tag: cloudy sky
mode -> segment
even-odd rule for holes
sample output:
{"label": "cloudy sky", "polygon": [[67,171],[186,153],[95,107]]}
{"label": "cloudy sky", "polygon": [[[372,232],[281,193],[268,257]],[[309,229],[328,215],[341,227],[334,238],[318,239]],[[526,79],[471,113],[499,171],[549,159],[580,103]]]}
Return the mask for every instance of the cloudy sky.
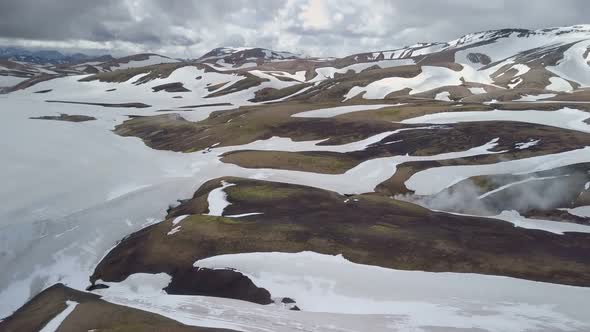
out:
{"label": "cloudy sky", "polygon": [[171,56],[194,58],[218,46],[257,46],[318,56],[338,56],[363,51],[395,48],[423,41],[448,41],[470,32],[510,27],[536,28],[590,23],[590,7],[587,0],[488,0],[482,1],[464,0],[284,0],[74,0],[0,0],[0,45],[48,48],[70,51],[84,50],[91,53],[105,50],[117,55],[145,52],[155,52]]}

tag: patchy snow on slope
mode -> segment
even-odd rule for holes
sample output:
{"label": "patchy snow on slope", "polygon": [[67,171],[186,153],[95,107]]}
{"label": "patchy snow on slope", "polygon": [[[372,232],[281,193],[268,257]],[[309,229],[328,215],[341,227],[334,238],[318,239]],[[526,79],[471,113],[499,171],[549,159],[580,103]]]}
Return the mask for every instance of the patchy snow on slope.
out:
{"label": "patchy snow on slope", "polygon": [[181,225],[174,227],[173,229],[168,232],[167,231],[167,235],[173,235],[179,232],[181,228]]}
{"label": "patchy snow on slope", "polygon": [[478,87],[471,87],[473,88],[468,88],[471,93],[474,94],[481,94],[486,93],[486,90],[484,88]]}
{"label": "patchy snow on slope", "polygon": [[259,212],[253,212],[251,213],[247,213],[232,215],[227,215],[224,217],[231,218],[240,218],[257,215],[261,215],[265,213]]}
{"label": "patchy snow on slope", "polygon": [[74,301],[69,301],[69,299],[66,303],[67,307],[60,313],[47,323],[40,331],[41,332],[54,332],[58,331],[59,327],[62,323],[74,310],[79,303],[78,303]]}
{"label": "patchy snow on slope", "polygon": [[524,95],[519,99],[513,101],[522,102],[538,101],[538,100],[551,98],[557,96],[554,94],[541,94],[537,95]]}
{"label": "patchy snow on slope", "polygon": [[[518,181],[512,182],[489,191],[485,193],[478,196],[478,199],[482,199],[494,194],[500,192],[513,186],[534,181],[542,181],[548,179],[552,179],[560,177],[558,176],[552,176],[548,177],[531,177]],[[567,176],[569,175],[564,175]]]}
{"label": "patchy snow on slope", "polygon": [[292,117],[311,118],[328,118],[333,117],[344,114],[355,112],[364,111],[375,110],[387,107],[399,106],[404,104],[378,104],[376,105],[355,105],[326,108],[308,111],[297,113],[292,115]]}
{"label": "patchy snow on slope", "polygon": [[[247,77],[239,75],[207,72],[194,66],[185,66],[175,70],[166,78],[154,80],[138,85],[132,84],[147,74],[138,74],[125,82],[115,83],[95,81],[87,82],[79,82],[82,76],[72,76],[54,79],[39,83],[27,89],[11,93],[10,99],[24,99],[28,101],[63,100],[80,102],[115,103],[141,102],[154,107],[140,110],[145,113],[159,109],[171,109],[188,105],[210,104],[223,102],[233,104],[229,106],[199,108],[197,112],[188,112],[184,110],[183,114],[192,113],[193,119],[201,120],[207,117],[210,112],[221,109],[231,109],[241,105],[252,104],[247,100],[254,97],[256,87],[224,96],[204,99],[209,94],[208,87],[212,85],[224,84],[223,88],[229,87]],[[158,85],[181,82],[185,88],[189,89],[192,93],[185,93],[181,99],[168,98],[159,93],[154,93],[152,88]],[[78,105],[75,109],[93,111],[101,108],[95,106],[85,105]],[[34,94],[39,90],[52,90],[43,94]],[[116,89],[106,94],[105,90]]]}
{"label": "patchy snow on slope", "polygon": [[[536,30],[534,35],[529,35],[525,37],[518,37],[519,33],[515,31],[505,38],[498,39],[486,44],[457,51],[455,55],[455,62],[465,64],[471,64],[471,62],[467,57],[469,53],[481,53],[487,55],[490,59],[492,63],[498,61],[509,58],[522,52],[537,48],[554,46],[584,40],[588,38],[588,31],[576,31],[565,33],[560,33],[556,31],[546,33],[539,30]],[[469,39],[471,44],[480,41],[480,37],[486,38],[486,33],[493,33],[493,31],[487,32],[475,33],[464,36],[463,39]],[[483,64],[472,64],[472,66],[483,67]],[[453,42],[448,43],[453,45]]]}
{"label": "patchy snow on slope", "polygon": [[502,174],[513,174],[537,172],[579,163],[590,162],[590,147],[554,154],[552,154],[514,160],[505,161],[493,164],[477,165],[445,166],[427,169],[416,173],[409,178],[405,183],[407,188],[414,191],[418,195],[433,195],[461,181],[474,176]]}
{"label": "patchy snow on slope", "polygon": [[561,222],[557,221],[536,219],[523,217],[516,211],[504,211],[499,215],[492,217],[513,223],[517,227],[532,229],[536,229],[558,234],[562,234],[566,232],[571,232],[590,233],[590,226],[568,222]]}
{"label": "patchy snow on slope", "polygon": [[149,55],[148,59],[142,60],[134,60],[124,63],[118,63],[118,66],[113,67],[112,70],[116,70],[134,68],[143,67],[153,65],[168,63],[176,63],[181,61],[157,55]]}
{"label": "patchy snow on slope", "polygon": [[583,87],[590,87],[590,69],[588,64],[583,56],[590,45],[590,40],[585,40],[575,44],[565,51],[562,59],[558,62],[556,66],[548,66],[546,69],[565,79],[579,83]]}
{"label": "patchy snow on slope", "polygon": [[561,209],[564,210],[571,214],[581,217],[590,218],[590,206],[582,206],[578,207],[569,209]]}
{"label": "patchy snow on slope", "polygon": [[190,216],[191,215],[183,215],[176,217],[172,222],[173,225],[176,225],[186,218]]}
{"label": "patchy snow on slope", "polygon": [[185,215],[179,216],[175,218],[172,221],[172,226],[175,226],[166,234],[171,235],[173,235],[179,232],[180,232],[180,228],[182,228],[182,225],[178,225],[179,223],[188,217],[190,216],[186,214]]}
{"label": "patchy snow on slope", "polygon": [[445,92],[441,92],[435,95],[434,99],[436,100],[447,101],[451,101],[450,97],[450,93],[447,91],[443,91]]}
{"label": "patchy snow on slope", "polygon": [[209,194],[207,200],[209,208],[207,215],[214,216],[222,216],[224,209],[228,206],[232,204],[227,201],[227,195],[224,191],[224,189],[231,186],[235,186],[235,184],[228,183],[224,181],[221,181],[222,186],[218,188],[212,190]]}
{"label": "patchy snow on slope", "polygon": [[[396,166],[404,162],[438,160],[450,159],[489,154],[500,153],[504,151],[489,151],[497,145],[497,138],[485,144],[464,151],[450,152],[429,156],[412,156],[408,155],[378,158],[373,159],[363,162],[342,174],[322,174],[309,172],[295,171],[291,171],[276,169],[255,169],[249,170],[255,172],[250,177],[267,180],[287,183],[305,185],[337,192],[345,194],[358,194],[372,192],[378,184],[386,180],[395,174]],[[315,151],[313,150],[303,150],[306,151]]]}
{"label": "patchy snow on slope", "polygon": [[130,275],[124,280],[120,282],[106,282],[100,279],[95,282],[109,286],[109,292],[121,292],[133,294],[156,295],[167,294],[162,290],[167,287],[173,278],[166,273],[159,273],[155,274],[145,273],[136,273]]}
{"label": "patchy snow on slope", "polygon": [[515,144],[516,149],[521,150],[526,149],[532,147],[536,145],[541,141],[540,139],[536,140],[530,139],[529,141],[525,142],[520,142]]}
{"label": "patchy snow on slope", "polygon": [[563,92],[570,92],[574,89],[573,88],[569,82],[562,78],[558,77],[550,77],[549,79],[550,83],[545,89],[547,90]]}
{"label": "patchy snow on slope", "polygon": [[523,82],[523,79],[521,77],[517,77],[517,78],[511,80],[507,85],[509,89],[513,89],[521,83]]}
{"label": "patchy snow on slope", "polygon": [[288,73],[289,72],[277,71],[267,71],[263,72],[277,77],[289,78],[300,82],[305,82],[306,80],[306,71],[298,71],[294,74]]}
{"label": "patchy snow on slope", "polygon": [[513,76],[520,76],[527,73],[529,70],[530,72],[530,67],[526,65],[522,64],[515,64],[509,69],[513,69],[517,70],[517,73]]}
{"label": "patchy snow on slope", "polygon": [[445,124],[467,122],[496,121],[510,121],[523,122],[550,126],[585,132],[590,132],[590,124],[583,122],[590,117],[590,113],[570,108],[564,108],[556,111],[537,111],[533,110],[513,111],[503,111],[499,110],[487,111],[453,112],[446,112],[430,114],[401,121],[401,123],[412,124]]}
{"label": "patchy snow on slope", "polygon": [[[276,305],[263,306],[248,302],[230,299],[213,297],[170,295],[145,295],[126,292],[113,292],[109,289],[96,291],[103,295],[103,300],[113,303],[127,306],[159,314],[187,325],[227,329],[250,332],[299,332],[303,331],[326,332],[359,331],[384,332],[391,332],[394,327],[408,326],[404,319],[385,315],[352,315],[295,311],[285,310],[282,306]],[[422,332],[439,332],[440,329],[427,326],[419,330]]]}
{"label": "patchy snow on slope", "polygon": [[29,79],[28,77],[24,77],[8,76],[0,75],[0,87],[11,87],[16,85]]}
{"label": "patchy snow on slope", "polygon": [[366,86],[362,87],[358,86],[353,87],[345,96],[345,101],[363,93],[363,98],[368,99],[382,99],[390,93],[402,90],[408,88],[411,90],[410,94],[414,94],[434,89],[443,86],[456,86],[462,84],[461,77],[461,72],[457,72],[444,67],[423,66],[421,73],[414,77],[407,78],[405,77],[390,77],[378,80],[370,83]]}
{"label": "patchy snow on slope", "polygon": [[250,70],[249,73],[260,78],[269,80],[268,87],[271,87],[277,89],[281,89],[289,87],[294,85],[299,84],[299,82],[287,81],[281,80],[269,73],[258,70]]}
{"label": "patchy snow on slope", "polygon": [[512,278],[460,273],[437,273],[417,271],[405,271],[352,263],[341,256],[324,255],[311,252],[289,253],[270,252],[266,253],[248,253],[216,256],[197,261],[193,265],[203,268],[233,268],[248,276],[258,286],[269,290],[273,296],[293,298],[304,312],[360,314],[389,314],[392,320],[391,328],[405,331],[427,327],[438,327],[440,331],[459,329],[480,329],[490,331],[557,330],[582,330],[588,326],[585,307],[579,307],[590,294],[590,289],[586,288],[543,283]]}
{"label": "patchy snow on slope", "polygon": [[402,59],[400,60],[384,60],[372,62],[366,62],[353,64],[342,68],[326,67],[316,68],[315,71],[317,75],[311,80],[309,82],[313,83],[322,81],[328,79],[334,78],[335,74],[344,74],[350,71],[357,73],[359,73],[369,68],[376,66],[383,69],[406,65],[410,65],[414,64],[414,60],[408,59]]}

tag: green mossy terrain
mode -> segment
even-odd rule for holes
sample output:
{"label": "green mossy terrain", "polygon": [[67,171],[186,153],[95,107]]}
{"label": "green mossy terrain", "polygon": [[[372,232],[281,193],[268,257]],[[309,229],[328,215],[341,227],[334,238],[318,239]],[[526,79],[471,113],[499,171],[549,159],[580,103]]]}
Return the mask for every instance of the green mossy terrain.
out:
{"label": "green mossy terrain", "polygon": [[75,290],[67,287],[62,284],[56,284],[37,295],[12,315],[0,322],[0,330],[6,332],[38,332],[49,322],[66,308],[66,301],[73,301],[79,303],[60,325],[56,332],[102,331],[111,332],[135,332],[139,331],[156,332],[160,331],[181,332],[231,332],[231,330],[188,326],[173,320],[157,314],[107,302],[96,295]]}
{"label": "green mossy terrain", "polygon": [[[142,272],[150,273],[165,272],[173,276],[173,283],[181,283],[188,289],[199,286],[186,279],[194,269],[193,263],[200,259],[223,254],[278,251],[285,252],[313,251],[326,254],[341,254],[353,262],[398,269],[444,272],[463,272],[501,275],[543,281],[583,286],[590,286],[590,235],[575,233],[559,235],[536,230],[517,228],[510,223],[492,219],[470,217],[434,212],[416,205],[376,194],[367,194],[348,197],[333,192],[302,186],[238,178],[223,178],[209,181],[202,186],[192,198],[171,209],[165,221],[142,230],[125,239],[105,257],[95,270],[91,280],[120,281],[132,274]],[[229,205],[224,212],[224,216],[252,213],[262,213],[239,218],[208,216],[207,196],[210,191],[221,186],[221,179],[236,185],[225,188]],[[173,228],[172,221],[175,217],[188,214],[192,216],[179,222],[180,231],[172,235],[166,235]]]}

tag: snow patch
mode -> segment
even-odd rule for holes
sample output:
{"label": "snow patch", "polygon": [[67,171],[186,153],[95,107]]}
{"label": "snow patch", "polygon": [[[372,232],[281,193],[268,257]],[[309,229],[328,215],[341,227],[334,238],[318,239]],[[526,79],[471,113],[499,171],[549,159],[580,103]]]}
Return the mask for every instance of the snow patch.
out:
{"label": "snow patch", "polygon": [[387,107],[391,107],[403,105],[404,104],[380,104],[376,105],[359,105],[343,106],[327,108],[320,109],[308,111],[297,113],[292,115],[292,117],[311,118],[328,118],[333,117],[344,114],[355,112],[364,111],[375,110]]}
{"label": "snow patch", "polygon": [[254,212],[252,213],[246,213],[242,214],[230,215],[225,216],[225,217],[230,218],[240,218],[250,216],[257,215],[261,215],[264,213],[258,212]]}
{"label": "snow patch", "polygon": [[416,94],[437,88],[443,86],[457,86],[462,84],[461,77],[463,77],[462,72],[457,72],[447,68],[443,67],[423,66],[421,73],[414,77],[407,78],[403,77],[389,77],[372,82],[365,87],[356,86],[350,89],[346,95],[344,101],[355,97],[362,93],[364,99],[382,99],[390,93],[402,90],[407,88],[411,89],[410,94]]}
{"label": "snow patch", "polygon": [[482,94],[486,93],[486,90],[484,88],[478,87],[471,87],[473,88],[468,88],[471,93],[474,94]]}
{"label": "snow patch", "polygon": [[[578,207],[570,209],[563,209],[565,210],[569,213],[580,217],[590,218],[590,206],[580,206],[582,207]],[[585,189],[588,190],[588,189],[589,188]]]}
{"label": "snow patch", "polygon": [[227,195],[224,191],[225,188],[236,185],[234,184],[228,183],[224,181],[221,181],[222,186],[218,188],[214,189],[209,193],[207,201],[209,206],[209,211],[206,215],[215,216],[222,216],[224,209],[228,206],[232,204],[227,201]]}
{"label": "snow patch", "polygon": [[181,228],[181,225],[174,227],[172,230],[167,233],[167,235],[173,235],[179,232]]}
{"label": "snow patch", "polygon": [[502,174],[513,174],[537,172],[556,168],[579,163],[590,162],[590,147],[560,153],[506,161],[492,164],[478,165],[448,166],[437,167],[418,172],[411,176],[405,183],[406,187],[415,192],[416,195],[433,195],[461,181],[474,176]]}
{"label": "snow patch", "polygon": [[531,101],[538,101],[538,100],[551,98],[557,96],[554,94],[540,94],[538,95],[525,95],[520,98],[520,99],[514,101],[524,102]]}
{"label": "snow patch", "polygon": [[404,271],[353,263],[339,255],[333,256],[311,252],[289,253],[269,252],[265,253],[248,253],[216,256],[197,261],[193,265],[204,268],[233,268],[249,277],[258,286],[269,290],[273,296],[293,298],[304,312],[352,314],[391,315],[394,320],[390,326],[395,330],[411,330],[415,327],[434,326],[445,326],[439,330],[464,329],[479,329],[493,331],[499,328],[503,331],[574,329],[584,328],[588,324],[585,307],[580,305],[590,294],[590,289],[586,288],[543,283],[512,278],[463,273],[439,273],[416,271]]}
{"label": "snow patch", "polygon": [[[575,223],[546,220],[527,218],[522,216],[516,211],[504,211],[499,215],[493,217],[496,218],[513,223],[517,227],[541,230],[561,235],[567,232],[571,232],[590,233],[590,226]],[[581,213],[580,210],[577,211]]]}
{"label": "snow patch", "polygon": [[586,119],[590,118],[590,113],[574,109],[566,108],[555,111],[537,111],[533,110],[519,111],[499,111],[501,110],[485,111],[453,112],[446,112],[430,114],[401,121],[401,123],[412,124],[445,124],[467,122],[500,121],[512,121],[538,124],[586,132],[590,132],[590,125],[584,122]]}
{"label": "snow patch", "polygon": [[447,101],[451,101],[450,97],[450,93],[447,91],[443,91],[445,92],[441,92],[435,95],[434,99],[436,100]]}
{"label": "snow patch", "polygon": [[191,215],[183,215],[176,217],[172,222],[173,225],[176,225],[186,218],[190,216]]}
{"label": "snow patch", "polygon": [[56,332],[65,319],[71,314],[79,303],[74,301],[69,301],[69,299],[66,303],[67,307],[60,313],[47,323],[40,331],[41,332]]}
{"label": "snow patch", "polygon": [[549,79],[550,83],[545,89],[547,90],[565,92],[570,92],[574,89],[573,88],[569,82],[564,79],[560,77],[550,77]]}
{"label": "snow patch", "polygon": [[523,150],[532,147],[536,145],[541,141],[540,139],[536,140],[532,140],[532,138],[530,141],[517,143],[515,145],[516,149],[521,150]]}
{"label": "snow patch", "polygon": [[136,273],[130,275],[124,280],[120,282],[107,282],[100,280],[95,281],[98,284],[104,284],[108,286],[109,292],[119,292],[131,294],[156,295],[166,294],[166,292],[162,290],[167,287],[173,278],[165,273],[149,274],[151,273]]}

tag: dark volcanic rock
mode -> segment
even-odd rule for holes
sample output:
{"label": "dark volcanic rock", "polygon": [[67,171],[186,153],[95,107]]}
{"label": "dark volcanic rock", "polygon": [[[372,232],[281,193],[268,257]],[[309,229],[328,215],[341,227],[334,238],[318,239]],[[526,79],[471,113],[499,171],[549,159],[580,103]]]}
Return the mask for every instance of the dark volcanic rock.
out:
{"label": "dark volcanic rock", "polygon": [[190,90],[186,89],[181,82],[175,82],[173,83],[169,83],[160,85],[153,87],[152,86],[153,92],[165,91],[168,92],[190,92]]}
{"label": "dark volcanic rock", "polygon": [[137,102],[125,103],[118,103],[114,104],[110,103],[104,103],[82,102],[68,101],[52,100],[46,100],[46,102],[51,103],[59,103],[74,104],[87,105],[107,107],[122,108],[148,108],[152,106],[146,104]]}
{"label": "dark volcanic rock", "polygon": [[45,90],[40,90],[33,93],[41,94],[46,93],[53,91],[52,90],[52,89],[49,89]]}
{"label": "dark volcanic rock", "polygon": [[491,58],[488,56],[484,54],[480,53],[469,53],[467,56],[468,60],[469,60],[474,63],[479,63],[485,65],[487,65],[491,63]]}
{"label": "dark volcanic rock", "polygon": [[92,291],[96,290],[105,289],[109,288],[109,286],[104,284],[94,284],[87,287],[86,290],[91,292]]}
{"label": "dark volcanic rock", "polygon": [[45,120],[65,121],[74,122],[83,122],[87,121],[96,120],[97,119],[91,116],[79,115],[70,115],[62,113],[58,116],[46,116],[34,117],[30,117],[30,119]]}
{"label": "dark volcanic rock", "polygon": [[261,304],[268,304],[272,303],[271,294],[265,289],[257,287],[250,279],[239,272],[227,269],[200,269],[196,267],[179,270],[172,272],[173,277],[171,282],[165,290],[169,294],[174,294],[197,295],[230,298],[248,301]]}

